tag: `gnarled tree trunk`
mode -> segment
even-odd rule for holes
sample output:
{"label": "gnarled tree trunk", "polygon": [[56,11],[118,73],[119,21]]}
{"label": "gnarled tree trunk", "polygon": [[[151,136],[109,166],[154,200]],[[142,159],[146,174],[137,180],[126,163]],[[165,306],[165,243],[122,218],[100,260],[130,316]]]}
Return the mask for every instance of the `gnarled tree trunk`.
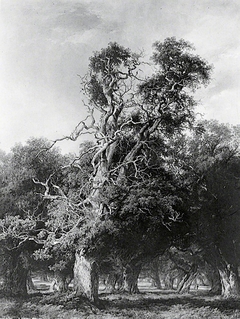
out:
{"label": "gnarled tree trunk", "polygon": [[225,298],[234,297],[239,296],[239,284],[238,269],[236,260],[234,256],[234,254],[229,254],[229,252],[230,246],[229,248],[224,250],[224,254],[218,247],[214,247],[216,248],[211,250],[211,255],[209,253],[208,256],[211,256],[211,259],[209,257],[209,262],[218,272],[221,284],[221,295]]}
{"label": "gnarled tree trunk", "polygon": [[222,289],[222,296],[226,298],[232,297],[239,296],[239,289],[238,274],[237,267],[233,267],[235,266],[228,264],[222,265],[219,265],[218,269],[220,277]]}
{"label": "gnarled tree trunk", "polygon": [[138,264],[134,265],[127,265],[124,270],[124,290],[132,294],[137,293],[139,293],[138,284],[138,279],[141,269],[142,265],[141,264]]}
{"label": "gnarled tree trunk", "polygon": [[181,285],[179,290],[178,288],[178,292],[183,293],[188,293],[190,290],[191,285],[194,280],[197,276],[197,275],[196,271],[195,273],[191,273],[190,275],[186,275],[186,277],[184,277],[184,281]]}
{"label": "gnarled tree trunk", "polygon": [[183,278],[178,287],[178,292],[181,293],[189,292],[190,291],[190,287],[193,281],[197,276],[197,265],[193,265],[189,271]]}
{"label": "gnarled tree trunk", "polygon": [[98,266],[95,260],[87,257],[82,251],[77,251],[75,255],[74,274],[74,287],[77,295],[82,295],[86,297],[95,303],[99,302],[98,301],[99,278],[99,273]]}
{"label": "gnarled tree trunk", "polygon": [[7,263],[7,267],[4,272],[4,278],[3,289],[4,293],[8,296],[26,296],[27,294],[27,283],[28,271],[29,270],[24,267],[24,262],[22,254],[18,252],[13,252],[12,250],[12,252],[8,254],[8,258],[6,258]]}

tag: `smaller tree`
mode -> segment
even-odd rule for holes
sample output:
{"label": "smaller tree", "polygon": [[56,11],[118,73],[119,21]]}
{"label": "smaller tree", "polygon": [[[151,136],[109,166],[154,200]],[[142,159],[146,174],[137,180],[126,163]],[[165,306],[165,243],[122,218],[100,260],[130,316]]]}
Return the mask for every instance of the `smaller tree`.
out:
{"label": "smaller tree", "polygon": [[[45,223],[48,217],[48,206],[50,201],[41,194],[43,187],[32,180],[48,180],[51,175],[53,183],[49,186],[56,195],[54,184],[54,178],[56,183],[62,179],[60,167],[66,163],[64,158],[57,149],[52,149],[47,152],[43,152],[43,149],[48,149],[51,144],[44,139],[30,139],[24,146],[20,144],[14,147],[12,151],[2,162],[1,169],[2,187],[0,188],[1,204],[0,234],[2,259],[1,262],[4,278],[4,289],[6,293],[11,295],[18,294],[25,295],[27,291],[26,282],[28,273],[32,266],[32,254],[42,247],[48,235]],[[9,203],[9,207],[5,204]]]}
{"label": "smaller tree", "polygon": [[214,272],[218,271],[222,285],[222,295],[227,297],[233,295],[238,295],[238,284],[239,242],[237,226],[239,218],[238,212],[239,202],[239,193],[237,182],[239,175],[239,155],[238,151],[239,139],[239,128],[229,126],[213,121],[204,121],[199,124],[196,131],[192,136],[182,137],[175,142],[173,149],[176,155],[175,157],[179,162],[184,179],[190,191],[189,202],[189,220],[191,232],[191,241],[204,251],[202,255],[206,262],[210,265]]}
{"label": "smaller tree", "polygon": [[22,219],[18,216],[6,216],[5,218],[0,220],[0,240],[1,268],[4,281],[3,286],[4,293],[7,295],[14,296],[19,295],[24,297],[27,293],[27,283],[28,273],[31,268],[31,258],[34,251],[42,247],[43,243],[42,236],[42,228],[38,228],[39,224],[29,218]]}

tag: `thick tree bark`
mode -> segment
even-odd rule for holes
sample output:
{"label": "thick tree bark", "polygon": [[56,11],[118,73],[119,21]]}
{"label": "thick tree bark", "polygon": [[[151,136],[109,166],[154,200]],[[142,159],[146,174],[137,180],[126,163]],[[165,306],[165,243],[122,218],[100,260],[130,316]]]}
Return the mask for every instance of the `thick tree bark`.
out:
{"label": "thick tree bark", "polygon": [[138,284],[138,279],[141,269],[141,264],[136,264],[138,265],[128,265],[125,267],[124,274],[124,290],[131,294],[138,293],[139,293]]}
{"label": "thick tree bark", "polygon": [[238,275],[237,268],[232,265],[228,264],[224,265],[223,264],[218,267],[221,283],[222,289],[222,296],[226,298],[232,297],[239,296],[239,288]]}
{"label": "thick tree bark", "polygon": [[77,251],[75,255],[74,276],[74,287],[77,295],[82,295],[86,297],[90,300],[96,303],[98,302],[99,277],[99,272],[97,263],[93,259],[89,258],[80,251]]}
{"label": "thick tree bark", "polygon": [[238,268],[236,260],[234,254],[229,254],[229,251],[230,247],[229,247],[223,251],[222,251],[216,247],[214,248],[208,256],[211,256],[211,259],[208,258],[209,264],[211,264],[213,268],[217,269],[219,276],[221,284],[221,295],[225,298],[234,297],[239,296],[240,291],[239,290],[239,283]]}
{"label": "thick tree bark", "polygon": [[27,285],[28,271],[29,270],[24,267],[24,263],[22,258],[23,256],[17,252],[13,252],[8,256],[7,261],[7,268],[4,273],[4,280],[3,289],[4,293],[8,296],[26,296],[27,294]]}

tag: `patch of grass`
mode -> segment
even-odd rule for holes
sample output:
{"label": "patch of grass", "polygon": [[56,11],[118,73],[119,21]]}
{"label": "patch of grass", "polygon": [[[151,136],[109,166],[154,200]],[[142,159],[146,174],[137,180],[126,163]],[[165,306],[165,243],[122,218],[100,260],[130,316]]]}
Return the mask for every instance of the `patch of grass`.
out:
{"label": "patch of grass", "polygon": [[239,311],[235,311],[230,314],[224,313],[220,311],[220,310],[216,308],[212,308],[208,306],[204,307],[197,308],[193,308],[191,305],[185,304],[187,305],[176,305],[171,307],[167,312],[163,312],[162,314],[162,318],[167,319],[220,319],[235,319],[240,318],[240,313]]}
{"label": "patch of grass", "polygon": [[15,301],[12,299],[1,298],[0,301],[0,318],[5,318],[11,310],[12,309],[13,309],[15,305]]}
{"label": "patch of grass", "polygon": [[138,319],[240,319],[240,299],[225,300],[219,297],[212,297],[205,295],[178,295],[174,293],[169,293],[164,292],[160,293],[143,293],[139,295],[119,294],[101,294],[101,303],[105,306],[100,309],[88,302],[86,299],[77,297],[73,294],[33,295],[26,299],[10,299],[4,298],[0,299],[0,318],[8,319],[17,318],[66,319],[125,319],[129,318]]}

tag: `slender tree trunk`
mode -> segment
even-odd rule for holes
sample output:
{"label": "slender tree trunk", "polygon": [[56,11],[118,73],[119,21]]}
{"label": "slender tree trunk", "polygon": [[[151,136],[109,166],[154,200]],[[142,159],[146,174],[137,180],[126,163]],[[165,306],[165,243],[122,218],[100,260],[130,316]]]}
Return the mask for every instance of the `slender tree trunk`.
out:
{"label": "slender tree trunk", "polygon": [[184,275],[180,274],[182,275],[179,274],[176,278],[175,276],[176,282],[176,286],[177,292],[181,284],[184,277]]}
{"label": "slender tree trunk", "polygon": [[158,261],[156,258],[151,264],[151,276],[153,280],[153,285],[158,289],[162,289],[159,273],[159,270]]}
{"label": "slender tree trunk", "polygon": [[190,291],[190,287],[194,279],[196,278],[197,274],[197,266],[195,265],[193,265],[190,270],[183,278],[178,287],[178,292],[181,293],[189,292]]}
{"label": "slender tree trunk", "polygon": [[123,274],[119,273],[111,273],[107,276],[106,283],[106,288],[107,292],[111,292],[111,293],[115,291],[119,291],[124,289],[124,285]]}
{"label": "slender tree trunk", "polygon": [[169,289],[173,290],[174,278],[169,274],[167,274],[164,279],[164,283],[165,289]]}
{"label": "slender tree trunk", "polygon": [[125,274],[121,273],[117,275],[116,287],[117,291],[123,291],[124,289],[124,275]]}
{"label": "slender tree trunk", "polygon": [[192,283],[193,287],[194,290],[198,290],[199,286],[198,280],[197,276],[196,276]]}
{"label": "slender tree trunk", "polygon": [[125,267],[124,276],[124,290],[132,294],[139,293],[138,284],[138,279],[141,269],[141,264],[137,264],[139,265],[128,265]]}
{"label": "slender tree trunk", "polygon": [[28,293],[30,291],[34,291],[35,289],[35,287],[32,279],[31,274],[32,273],[28,272],[27,277],[27,287]]}
{"label": "slender tree trunk", "polygon": [[77,295],[82,295],[86,297],[90,300],[96,303],[98,302],[99,277],[98,265],[97,264],[93,259],[86,257],[81,251],[77,251],[75,255],[74,276],[74,284],[75,290]]}
{"label": "slender tree trunk", "polygon": [[67,276],[64,274],[60,272],[58,272],[54,274],[55,285],[54,283],[55,290],[59,291],[60,292],[66,292],[68,289],[69,281],[70,283],[68,276]]}
{"label": "slender tree trunk", "polygon": [[194,281],[197,276],[197,272],[193,273],[191,273],[185,276],[184,279],[184,280],[180,286],[178,290],[179,293],[188,293],[190,290],[191,285],[193,281]]}
{"label": "slender tree trunk", "polygon": [[106,288],[107,292],[110,292],[111,293],[115,291],[116,287],[116,275],[113,273],[111,273],[107,276],[106,281]]}

